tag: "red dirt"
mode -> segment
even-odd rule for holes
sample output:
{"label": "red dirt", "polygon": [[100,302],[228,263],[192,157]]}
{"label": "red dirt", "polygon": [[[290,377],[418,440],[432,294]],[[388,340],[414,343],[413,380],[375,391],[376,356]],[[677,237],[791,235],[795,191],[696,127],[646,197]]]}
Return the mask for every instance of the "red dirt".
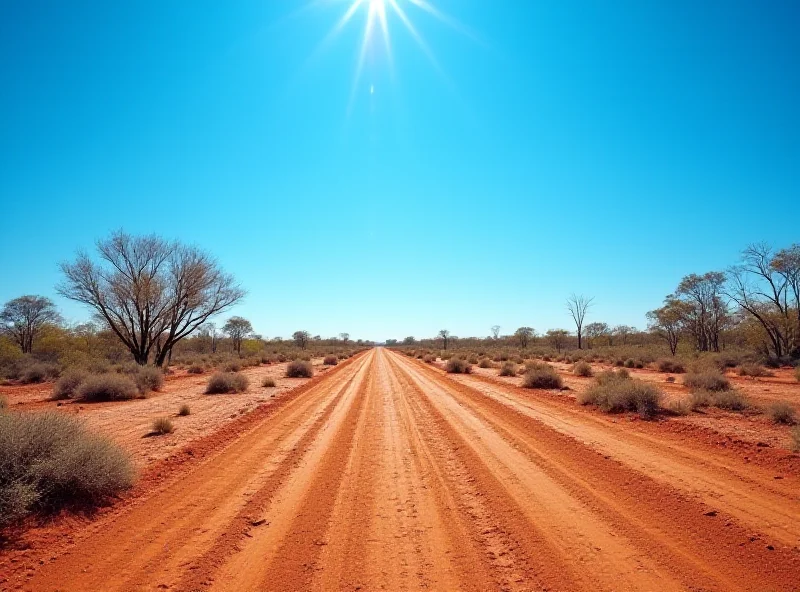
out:
{"label": "red dirt", "polygon": [[156,462],[129,497],[90,521],[63,521],[50,528],[62,538],[33,538],[34,549],[3,552],[0,561],[0,589],[17,590],[420,590],[796,590],[800,577],[800,471],[795,460],[784,461],[769,447],[757,463],[744,460],[738,448],[728,449],[708,440],[697,426],[601,416],[558,394],[525,390],[492,377],[447,375],[435,368],[380,349],[363,354],[192,443],[185,453]]}

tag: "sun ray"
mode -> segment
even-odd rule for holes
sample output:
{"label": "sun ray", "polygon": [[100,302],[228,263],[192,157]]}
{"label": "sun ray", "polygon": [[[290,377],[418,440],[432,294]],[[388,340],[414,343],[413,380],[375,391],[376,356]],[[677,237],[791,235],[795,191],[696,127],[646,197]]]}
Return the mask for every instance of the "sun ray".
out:
{"label": "sun ray", "polygon": [[378,4],[375,2],[370,2],[366,25],[360,53],[354,78],[348,105],[348,118],[352,111],[359,82],[362,74],[368,48],[372,37],[378,10]]}
{"label": "sun ray", "polygon": [[460,33],[479,43],[484,43],[473,31],[453,17],[443,12],[425,0],[407,0],[412,4],[430,14],[443,23]]}
{"label": "sun ray", "polygon": [[391,6],[417,43],[426,55],[433,66],[442,76],[444,73],[431,49],[429,47],[424,39],[413,24],[405,12],[399,5],[397,0],[388,0]]}

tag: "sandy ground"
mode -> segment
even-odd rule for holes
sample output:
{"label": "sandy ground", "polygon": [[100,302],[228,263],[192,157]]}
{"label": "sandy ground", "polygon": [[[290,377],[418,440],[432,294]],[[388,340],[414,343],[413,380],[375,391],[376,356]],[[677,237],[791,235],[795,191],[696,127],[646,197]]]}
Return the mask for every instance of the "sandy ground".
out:
{"label": "sandy ground", "polygon": [[450,376],[436,368],[378,348],[359,356],[235,420],[226,429],[190,445],[196,455],[162,480],[146,477],[135,493],[87,524],[52,526],[62,536],[36,540],[34,547],[0,554],[0,588],[44,591],[127,590],[510,590],[797,590],[800,573],[800,464],[767,447],[755,463],[742,456],[744,449],[724,446],[703,437],[699,427],[677,432],[670,422],[651,422],[594,414],[561,394],[526,390],[487,375]]}

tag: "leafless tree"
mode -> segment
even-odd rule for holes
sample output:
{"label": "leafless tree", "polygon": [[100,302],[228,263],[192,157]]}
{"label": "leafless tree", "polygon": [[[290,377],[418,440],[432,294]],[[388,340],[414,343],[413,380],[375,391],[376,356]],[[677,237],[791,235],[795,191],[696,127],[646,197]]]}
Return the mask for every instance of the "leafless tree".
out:
{"label": "leafless tree", "polygon": [[800,245],[795,244],[776,253],[765,243],[751,245],[743,252],[741,264],[730,269],[727,274],[728,281],[725,293],[745,311],[759,322],[766,333],[772,350],[777,357],[800,352]]}
{"label": "leafless tree", "polygon": [[339,336],[345,346],[346,346],[349,340],[350,336],[350,334],[346,332],[343,332],[339,334]]}
{"label": "leafless tree", "polygon": [[310,333],[307,331],[301,330],[293,333],[292,337],[296,346],[301,348],[301,349],[305,350],[311,337]]}
{"label": "leafless tree", "polygon": [[450,331],[445,329],[439,331],[438,336],[443,342],[443,349],[447,351],[447,347],[450,336]]}
{"label": "leafless tree", "polygon": [[238,316],[234,316],[229,319],[222,328],[223,332],[228,335],[232,342],[234,350],[241,356],[241,346],[244,339],[253,332],[252,324],[248,320]]}
{"label": "leafless tree", "polygon": [[216,325],[212,322],[205,322],[199,329],[200,335],[204,337],[209,340],[210,348],[212,353],[216,353],[217,349],[218,341],[218,334]]}
{"label": "leafless tree", "polygon": [[518,341],[522,349],[526,349],[530,341],[530,340],[534,338],[536,333],[534,329],[526,326],[527,327],[521,327],[516,330],[514,334]]}
{"label": "leafless tree", "polygon": [[501,328],[499,325],[495,325],[491,327],[491,333],[492,337],[494,340],[498,340]]}
{"label": "leafless tree", "polygon": [[85,253],[79,253],[75,261],[61,265],[66,280],[58,287],[59,293],[68,298],[88,305],[129,350],[138,364],[145,365],[152,359],[157,366],[164,366],[175,344],[195,331],[211,317],[227,309],[241,300],[245,294],[231,275],[224,273],[216,261],[200,249],[165,240],[157,236],[133,236],[119,230],[108,239],[97,242],[99,261],[94,261]]}
{"label": "leafless tree", "polygon": [[593,298],[588,298],[582,295],[578,296],[573,293],[567,300],[567,308],[576,325],[577,331],[578,349],[582,349],[582,336],[583,326],[586,314],[593,301]]}
{"label": "leafless tree", "polygon": [[566,344],[566,341],[569,336],[569,332],[565,330],[561,329],[551,329],[546,332],[546,336],[552,347],[553,347],[560,353],[563,348]]}
{"label": "leafless tree", "polygon": [[54,303],[48,298],[32,295],[26,295],[14,299],[7,302],[0,311],[0,330],[9,335],[20,347],[23,354],[32,353],[34,343],[43,328],[49,324],[57,324],[61,322],[61,318],[55,307]]}

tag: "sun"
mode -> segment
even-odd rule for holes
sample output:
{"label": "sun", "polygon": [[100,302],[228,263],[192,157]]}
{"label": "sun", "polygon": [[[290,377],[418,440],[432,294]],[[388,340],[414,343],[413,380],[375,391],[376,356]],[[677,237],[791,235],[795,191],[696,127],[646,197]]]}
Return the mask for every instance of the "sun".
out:
{"label": "sun", "polygon": [[[443,76],[443,72],[434,54],[412,21],[410,8],[421,11],[443,23],[474,39],[474,35],[456,20],[438,9],[429,0],[348,0],[349,4],[344,13],[324,40],[323,44],[334,38],[360,13],[366,12],[365,26],[355,72],[348,111],[350,111],[359,86],[366,58],[372,44],[377,42],[378,35],[382,38],[390,69],[394,68],[394,60],[390,30],[390,18],[398,20],[424,53],[433,67]],[[374,86],[370,86],[370,94],[374,94]],[[326,0],[317,0],[317,4]]]}

